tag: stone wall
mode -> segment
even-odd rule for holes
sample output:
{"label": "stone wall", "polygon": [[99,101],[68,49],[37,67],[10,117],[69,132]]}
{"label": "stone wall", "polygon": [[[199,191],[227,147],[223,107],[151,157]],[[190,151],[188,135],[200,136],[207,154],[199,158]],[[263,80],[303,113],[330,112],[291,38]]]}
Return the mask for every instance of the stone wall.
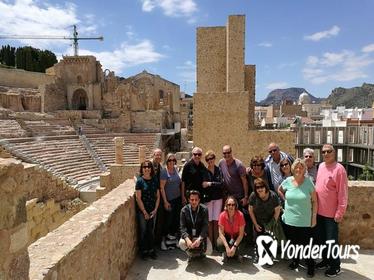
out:
{"label": "stone wall", "polygon": [[164,111],[158,110],[159,111],[154,111],[150,110],[150,111],[131,112],[131,119],[132,123],[131,128],[132,126],[132,132],[160,132],[161,130],[162,125],[164,117]]}
{"label": "stone wall", "polygon": [[21,88],[38,88],[40,85],[45,84],[53,83],[55,79],[55,76],[48,75],[43,73],[33,72],[17,69],[10,69],[0,68],[0,85],[5,86]]}
{"label": "stone wall", "polygon": [[248,128],[250,129],[254,129],[255,127],[255,103],[256,105],[255,98],[255,94],[256,74],[256,69],[255,65],[245,65],[245,91],[249,91],[249,96],[248,113],[249,111],[248,118]]}
{"label": "stone wall", "polygon": [[374,182],[358,181],[349,181],[349,197],[347,210],[343,220],[340,226],[340,240],[342,244],[360,245],[360,249],[374,249],[374,203],[373,205],[374,197]]}
{"label": "stone wall", "polygon": [[[254,130],[255,100],[255,65],[244,65],[245,33],[245,16],[235,15],[229,17],[226,27],[205,27],[197,29],[197,91],[194,95],[194,114],[193,135],[194,145],[200,147],[205,151],[211,148],[220,156],[223,145],[227,144],[232,145],[234,156],[247,163],[251,157],[257,155],[268,156],[267,147],[270,142],[277,142],[282,150],[295,155],[295,133],[291,131],[260,131]],[[226,39],[222,44],[222,38],[226,35]],[[220,61],[225,57],[225,63]]]}
{"label": "stone wall", "polygon": [[41,99],[40,95],[32,95],[28,96],[24,94],[8,93],[0,93],[0,105],[1,107],[15,111],[21,111],[40,112],[41,110]]}
{"label": "stone wall", "polygon": [[71,201],[65,201],[61,203],[56,203],[54,199],[50,199],[44,202],[40,201],[36,198],[26,202],[27,216],[27,222],[28,244],[32,243],[41,237],[45,236],[50,232],[58,227],[87,206],[87,204],[83,202],[78,198]]}
{"label": "stone wall", "polygon": [[65,85],[61,80],[57,80],[56,83],[48,84],[40,86],[39,88],[42,94],[43,106],[44,113],[45,112],[53,112],[59,110],[64,110],[68,109],[68,105]]}
{"label": "stone wall", "polygon": [[23,165],[18,161],[14,159],[0,159],[0,279],[4,280],[11,279],[28,279],[29,261],[29,256],[27,250],[27,241],[28,243],[26,220],[26,209],[25,205],[26,199],[26,191],[22,174],[23,170]]}
{"label": "stone wall", "polygon": [[29,247],[30,263],[30,279],[125,279],[128,270],[136,254],[136,231],[134,184],[133,180],[128,180],[75,216],[45,237],[35,242]]}
{"label": "stone wall", "polygon": [[54,199],[57,203],[65,200],[71,200],[79,197],[79,191],[70,186],[69,184],[35,164],[30,164],[24,163],[24,172],[25,182],[27,190],[27,201],[37,197],[41,201],[46,201],[49,199]]}
{"label": "stone wall", "polygon": [[96,188],[96,197],[97,199],[101,197],[106,194],[119,185],[128,179],[133,179],[135,174],[138,174],[140,165],[130,165],[114,164],[110,164],[110,171],[104,173],[100,175],[100,188]]}
{"label": "stone wall", "polygon": [[235,91],[244,91],[244,73],[245,51],[244,53],[245,45],[245,16],[238,16],[232,15],[228,17],[227,28],[226,26],[227,33],[226,37],[227,41],[226,46],[227,50],[226,57],[227,61],[226,68],[227,66],[226,87],[226,91],[230,92]]}
{"label": "stone wall", "polygon": [[226,27],[210,27],[208,28],[197,28],[197,52],[196,56],[197,86],[197,92],[221,92],[226,91]]}
{"label": "stone wall", "polygon": [[256,155],[268,156],[267,148],[269,143],[274,141],[279,144],[281,150],[295,155],[295,148],[294,146],[296,134],[292,131],[288,130],[248,130],[248,108],[249,96],[248,92],[225,92],[221,93],[212,93],[196,94],[194,97],[194,144],[202,148],[204,152],[209,149],[213,149],[220,158],[223,145],[228,144],[232,146],[234,156],[242,160],[243,162],[248,163],[250,158]]}

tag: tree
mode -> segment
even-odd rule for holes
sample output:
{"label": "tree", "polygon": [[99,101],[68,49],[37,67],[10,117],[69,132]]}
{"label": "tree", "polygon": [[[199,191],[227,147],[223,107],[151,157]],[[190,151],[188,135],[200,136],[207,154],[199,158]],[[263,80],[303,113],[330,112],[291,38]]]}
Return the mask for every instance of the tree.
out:
{"label": "tree", "polygon": [[57,61],[56,55],[52,52],[48,50],[42,50],[34,48],[30,46],[15,48],[8,45],[6,46],[2,46],[0,50],[0,63],[6,65],[15,67],[19,69],[23,69],[28,71],[45,72],[46,69],[54,65]]}
{"label": "tree", "polygon": [[374,180],[374,176],[372,171],[369,168],[367,164],[366,164],[363,169],[363,173],[358,176],[358,180],[371,181],[373,181]]}

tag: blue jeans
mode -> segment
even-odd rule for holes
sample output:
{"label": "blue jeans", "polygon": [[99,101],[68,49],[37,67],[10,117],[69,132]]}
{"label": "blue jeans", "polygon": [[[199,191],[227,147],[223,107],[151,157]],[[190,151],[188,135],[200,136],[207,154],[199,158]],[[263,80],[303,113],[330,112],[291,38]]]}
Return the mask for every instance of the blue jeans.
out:
{"label": "blue jeans", "polygon": [[155,227],[155,217],[153,217],[148,220],[144,219],[144,214],[138,210],[137,209],[137,214],[139,229],[139,248],[142,253],[144,253],[155,250],[154,249],[154,245],[155,235],[154,231]]}
{"label": "blue jeans", "polygon": [[[320,245],[326,244],[327,239],[328,240],[334,240],[335,243],[332,245],[338,245],[338,223],[332,218],[317,215],[317,229],[319,240]],[[341,264],[339,255],[338,254],[337,258],[332,258],[331,253],[329,258],[327,258],[327,248],[324,248],[322,256],[323,256],[323,260],[333,269],[340,269],[340,264]]]}

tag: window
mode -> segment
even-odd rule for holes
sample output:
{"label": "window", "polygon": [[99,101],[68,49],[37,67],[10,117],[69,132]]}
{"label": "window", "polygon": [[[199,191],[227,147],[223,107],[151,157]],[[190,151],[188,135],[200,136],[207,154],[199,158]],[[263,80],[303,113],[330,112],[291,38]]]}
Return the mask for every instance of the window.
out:
{"label": "window", "polygon": [[309,141],[309,137],[310,131],[305,131],[304,129],[303,142],[305,144],[310,144]]}
{"label": "window", "polygon": [[321,156],[320,149],[314,149],[314,154],[315,160],[316,162],[320,162],[321,160]]}
{"label": "window", "polygon": [[163,90],[159,90],[159,104],[162,105],[164,104],[164,94]]}
{"label": "window", "polygon": [[343,144],[344,142],[344,131],[343,130],[339,130],[338,133],[338,143]]}
{"label": "window", "polygon": [[321,144],[321,138],[320,140],[321,135],[321,131],[317,130],[319,131],[316,130],[314,134],[314,144]]}
{"label": "window", "polygon": [[326,143],[330,144],[334,143],[332,142],[333,140],[333,132],[330,130],[327,131],[327,136]]}
{"label": "window", "polygon": [[349,149],[348,160],[350,162],[354,162],[354,149]]}
{"label": "window", "polygon": [[338,162],[342,162],[343,160],[343,150],[342,149],[338,149],[337,154],[337,160]]}

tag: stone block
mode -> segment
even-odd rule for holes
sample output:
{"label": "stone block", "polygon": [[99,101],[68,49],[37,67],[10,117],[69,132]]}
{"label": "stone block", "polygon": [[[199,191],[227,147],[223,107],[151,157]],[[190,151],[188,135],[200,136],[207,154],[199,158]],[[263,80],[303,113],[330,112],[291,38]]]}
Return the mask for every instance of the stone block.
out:
{"label": "stone block", "polygon": [[10,237],[10,247],[9,251],[12,253],[15,253],[20,250],[26,247],[26,246],[28,242],[28,237],[27,224],[25,223],[20,225],[13,230],[11,231],[13,232]]}

